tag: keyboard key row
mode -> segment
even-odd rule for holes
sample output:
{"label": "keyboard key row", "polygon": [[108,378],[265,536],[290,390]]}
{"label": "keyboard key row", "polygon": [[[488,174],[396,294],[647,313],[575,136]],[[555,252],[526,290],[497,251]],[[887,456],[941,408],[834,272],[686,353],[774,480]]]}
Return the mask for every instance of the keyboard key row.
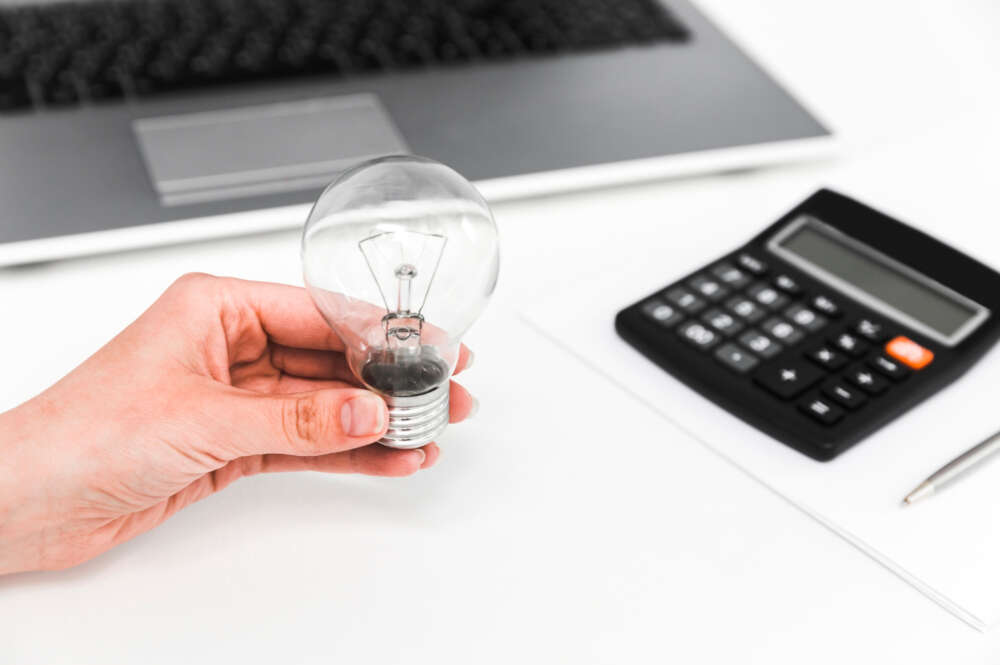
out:
{"label": "keyboard key row", "polygon": [[[789,360],[761,367],[754,375],[754,381],[778,397],[784,399],[794,399],[829,375],[814,365],[795,360]],[[856,408],[865,402],[865,394],[874,396],[882,394],[890,387],[890,383],[875,371],[865,366],[856,366],[845,373],[843,383],[839,378],[824,388],[824,392],[847,407]]]}

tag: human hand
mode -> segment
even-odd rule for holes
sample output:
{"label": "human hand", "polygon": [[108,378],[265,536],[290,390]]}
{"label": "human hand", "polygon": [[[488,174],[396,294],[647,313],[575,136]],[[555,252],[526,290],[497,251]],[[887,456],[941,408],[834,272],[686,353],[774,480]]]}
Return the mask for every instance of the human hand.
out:
{"label": "human hand", "polygon": [[[416,450],[396,450],[373,444],[386,432],[388,414],[384,401],[372,392],[357,387],[344,359],[342,344],[318,313],[303,288],[198,275],[187,275],[178,280],[139,318],[103,348],[47,391],[0,417],[0,573],[70,567],[154,527],[188,505],[222,489],[241,477],[267,472],[304,470],[403,477],[434,465],[440,452],[435,443]],[[476,402],[459,384],[451,383],[451,422],[461,421],[474,410]],[[456,372],[469,365],[470,354],[463,346]]]}

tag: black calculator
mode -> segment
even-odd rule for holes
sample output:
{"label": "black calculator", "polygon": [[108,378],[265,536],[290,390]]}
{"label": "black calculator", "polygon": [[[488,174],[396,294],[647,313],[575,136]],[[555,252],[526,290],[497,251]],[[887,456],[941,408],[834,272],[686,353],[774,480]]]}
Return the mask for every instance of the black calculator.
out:
{"label": "black calculator", "polygon": [[615,328],[626,341],[681,381],[758,429],[816,460],[830,460],[961,376],[995,343],[1000,333],[1000,274],[928,235],[833,191],[820,190],[743,246],[618,313]]}

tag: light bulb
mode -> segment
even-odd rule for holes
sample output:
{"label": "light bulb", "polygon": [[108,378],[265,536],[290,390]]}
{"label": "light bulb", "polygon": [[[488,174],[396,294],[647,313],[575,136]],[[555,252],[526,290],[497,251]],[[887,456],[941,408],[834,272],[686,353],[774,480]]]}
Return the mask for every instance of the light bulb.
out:
{"label": "light bulb", "polygon": [[371,160],[344,173],[323,192],[311,211],[303,233],[301,248],[305,283],[319,311],[344,344],[349,367],[360,383],[384,397],[389,409],[388,433],[379,443],[396,448],[417,448],[434,440],[447,425],[449,413],[449,379],[457,364],[462,337],[480,315],[495,288],[499,266],[498,232],[489,207],[474,186],[450,168],[432,160],[404,155]]}

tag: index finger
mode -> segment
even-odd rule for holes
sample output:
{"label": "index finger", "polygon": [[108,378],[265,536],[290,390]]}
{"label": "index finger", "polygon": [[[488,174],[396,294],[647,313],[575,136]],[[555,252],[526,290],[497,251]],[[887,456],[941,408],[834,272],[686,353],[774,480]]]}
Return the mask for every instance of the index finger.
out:
{"label": "index finger", "polygon": [[344,351],[344,344],[317,309],[305,288],[287,285],[233,279],[229,284],[239,301],[252,309],[262,329],[269,339],[283,346],[313,350]]}
{"label": "index finger", "polygon": [[[344,352],[344,343],[323,317],[304,288],[289,285],[233,279],[229,285],[240,302],[245,303],[253,310],[262,329],[269,339],[282,346],[307,350]],[[471,366],[473,354],[463,343],[460,348],[455,374]]]}

